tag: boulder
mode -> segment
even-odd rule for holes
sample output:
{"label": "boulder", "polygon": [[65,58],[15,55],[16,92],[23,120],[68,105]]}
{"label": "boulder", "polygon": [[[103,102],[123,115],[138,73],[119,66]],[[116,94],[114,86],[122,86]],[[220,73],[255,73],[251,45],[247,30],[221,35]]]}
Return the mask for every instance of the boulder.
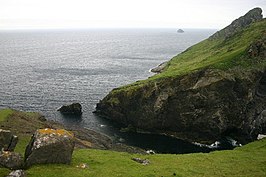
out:
{"label": "boulder", "polygon": [[7,151],[2,151],[0,155],[0,166],[14,170],[13,169],[17,170],[15,169],[20,169],[22,168],[24,163],[23,164],[23,159],[21,155],[18,153]]}
{"label": "boulder", "polygon": [[26,167],[28,167],[37,164],[44,164],[55,163],[70,164],[71,161],[75,143],[74,142],[74,138],[73,134],[63,129],[53,130],[55,129],[51,129],[45,128],[47,129],[40,129],[35,132],[32,137],[26,149],[25,154],[25,161]]}
{"label": "boulder", "polygon": [[68,114],[77,115],[81,115],[82,113],[82,107],[80,103],[75,103],[68,105],[64,105],[60,108],[57,110],[59,111],[63,114]]}
{"label": "boulder", "polygon": [[10,130],[6,130],[0,129],[0,150],[3,149],[5,151],[13,151],[15,148],[18,141],[18,137],[12,134]]}
{"label": "boulder", "polygon": [[22,170],[16,170],[14,171],[13,171],[8,175],[5,177],[26,177],[26,173]]}

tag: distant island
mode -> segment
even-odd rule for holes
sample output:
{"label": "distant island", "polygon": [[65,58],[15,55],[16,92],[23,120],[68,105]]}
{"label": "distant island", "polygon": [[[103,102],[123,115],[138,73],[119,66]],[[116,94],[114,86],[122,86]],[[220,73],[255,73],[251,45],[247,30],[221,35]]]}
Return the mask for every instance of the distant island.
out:
{"label": "distant island", "polygon": [[183,29],[179,29],[178,28],[177,33],[184,33],[184,30]]}

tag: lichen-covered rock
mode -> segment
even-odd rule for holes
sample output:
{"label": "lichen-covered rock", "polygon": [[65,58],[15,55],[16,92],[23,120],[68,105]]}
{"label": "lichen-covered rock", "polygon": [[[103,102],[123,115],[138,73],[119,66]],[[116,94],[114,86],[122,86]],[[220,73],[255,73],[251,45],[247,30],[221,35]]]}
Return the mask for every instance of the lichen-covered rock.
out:
{"label": "lichen-covered rock", "polygon": [[5,177],[26,177],[26,173],[22,170],[17,170],[10,172],[10,174]]}
{"label": "lichen-covered rock", "polygon": [[74,149],[74,144],[75,146],[73,134],[63,129],[53,130],[55,129],[40,129],[35,132],[30,141],[26,149],[25,154],[25,159],[26,167],[28,167],[37,164],[61,163],[66,164],[70,164],[72,158],[72,154]]}
{"label": "lichen-covered rock", "polygon": [[24,164],[22,156],[18,153],[7,151],[2,151],[0,155],[0,166],[8,168],[14,170],[23,168],[23,164]]}
{"label": "lichen-covered rock", "polygon": [[72,103],[74,104],[66,105],[65,105],[58,109],[58,111],[59,111],[63,114],[68,114],[77,115],[81,115],[82,113],[82,107],[80,103]]}
{"label": "lichen-covered rock", "polygon": [[0,150],[9,151],[13,151],[15,148],[18,141],[18,137],[12,134],[13,133],[9,130],[6,130],[0,129]]}

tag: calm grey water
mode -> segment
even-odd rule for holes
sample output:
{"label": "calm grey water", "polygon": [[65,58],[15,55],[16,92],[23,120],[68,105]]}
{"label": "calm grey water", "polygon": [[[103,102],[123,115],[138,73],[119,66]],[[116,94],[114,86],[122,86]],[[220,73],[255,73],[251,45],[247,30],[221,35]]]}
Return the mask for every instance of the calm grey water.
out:
{"label": "calm grey water", "polygon": [[[0,31],[0,71],[1,75],[0,82],[0,108],[5,108],[9,107],[20,110],[29,111],[37,111],[42,113],[49,119],[55,120],[66,125],[71,125],[87,127],[99,131],[103,132],[110,136],[117,136],[110,123],[92,114],[95,108],[96,103],[114,88],[139,80],[144,79],[152,75],[148,70],[165,61],[170,59],[190,46],[206,38],[215,32],[212,30],[191,30],[187,29],[185,33],[177,33],[175,29],[92,29],[90,30],[67,30],[41,31]],[[62,105],[73,102],[80,102],[83,107],[83,114],[81,119],[73,119],[61,116],[56,110]]]}

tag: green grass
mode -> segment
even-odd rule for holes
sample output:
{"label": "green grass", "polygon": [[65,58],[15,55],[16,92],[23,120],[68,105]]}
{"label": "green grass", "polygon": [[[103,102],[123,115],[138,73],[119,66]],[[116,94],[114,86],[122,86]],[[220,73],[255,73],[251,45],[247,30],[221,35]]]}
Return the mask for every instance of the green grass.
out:
{"label": "green grass", "polygon": [[168,63],[168,65],[165,70],[161,73],[153,76],[145,80],[136,82],[132,84],[121,87],[113,91],[115,93],[119,91],[133,91],[138,89],[136,88],[142,87],[155,81],[161,80],[167,78],[176,77],[182,75],[205,68],[210,68],[226,70],[232,68],[236,66],[245,68],[249,68],[266,67],[266,62],[260,63],[248,58],[247,55],[247,50],[250,45],[257,40],[261,38],[265,35],[266,27],[266,21],[265,19],[261,21],[253,24],[239,33],[237,33],[229,39],[219,39],[211,40],[207,39],[189,48],[185,51],[171,59]]}
{"label": "green grass", "polygon": [[[231,151],[218,151],[210,153],[201,153],[178,155],[165,154],[147,155],[134,154],[104,150],[84,149],[75,149],[73,154],[72,163],[69,165],[56,164],[40,165],[33,166],[26,171],[28,177],[91,177],[120,177],[151,177],[192,176],[254,176],[258,177],[266,176],[266,139],[262,140],[256,141]],[[4,110],[0,111],[0,115],[6,119],[4,122],[0,122],[1,127],[8,126],[19,134],[19,142],[15,150],[23,155],[30,138],[29,134],[24,134],[23,127],[29,129],[25,122],[20,121],[26,119],[30,120],[35,121],[38,120],[34,120],[38,114],[17,112],[18,111],[9,111]],[[133,157],[148,158],[151,163],[149,165],[145,166],[131,160]],[[11,171],[4,168],[0,168],[0,176],[5,176]],[[78,168],[77,165],[84,163],[89,164],[89,167],[85,169]],[[17,126],[22,123],[25,126]],[[7,119],[4,115],[8,116]]]}
{"label": "green grass", "polygon": [[2,122],[6,120],[8,116],[12,114],[13,112],[13,110],[11,109],[2,109],[4,110],[0,110],[0,122]]}
{"label": "green grass", "polygon": [[[266,140],[260,140],[262,141],[257,141],[231,151],[218,151],[206,154],[201,153],[180,155],[161,154],[153,155],[142,155],[100,150],[93,150],[85,149],[75,150],[73,156],[73,160],[71,165],[42,165],[34,166],[27,171],[29,177],[56,177],[60,176],[69,177],[73,176],[78,177],[88,176],[95,177],[120,177],[159,177],[164,176],[164,177],[179,176],[245,176],[249,177],[250,176],[262,177],[266,175]],[[151,164],[146,166],[136,163],[130,159],[136,157],[146,158],[150,160]],[[86,169],[82,169],[75,167],[84,162],[90,166]]]}

